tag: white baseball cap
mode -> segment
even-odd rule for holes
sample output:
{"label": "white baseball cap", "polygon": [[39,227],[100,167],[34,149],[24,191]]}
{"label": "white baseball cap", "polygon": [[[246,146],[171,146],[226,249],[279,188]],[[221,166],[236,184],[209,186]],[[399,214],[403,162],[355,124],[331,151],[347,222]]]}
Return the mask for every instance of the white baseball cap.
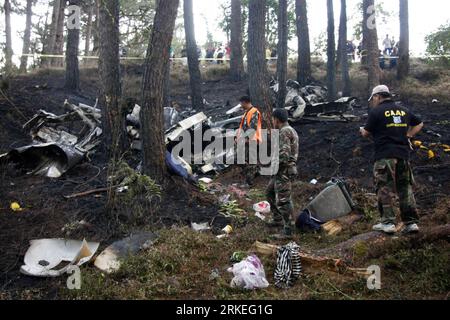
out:
{"label": "white baseball cap", "polygon": [[370,102],[373,99],[374,95],[381,94],[391,94],[389,88],[385,85],[379,85],[374,88],[372,94],[369,99],[368,101]]}

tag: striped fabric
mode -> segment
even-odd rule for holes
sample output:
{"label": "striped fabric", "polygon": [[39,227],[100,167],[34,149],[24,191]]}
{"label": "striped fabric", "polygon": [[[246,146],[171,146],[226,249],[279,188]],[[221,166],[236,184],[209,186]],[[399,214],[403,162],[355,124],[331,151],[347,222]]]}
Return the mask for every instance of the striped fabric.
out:
{"label": "striped fabric", "polygon": [[296,280],[299,280],[302,270],[300,255],[300,247],[294,242],[289,244],[280,248],[277,253],[277,265],[274,276],[275,280],[275,285],[280,288],[288,288],[293,286]]}

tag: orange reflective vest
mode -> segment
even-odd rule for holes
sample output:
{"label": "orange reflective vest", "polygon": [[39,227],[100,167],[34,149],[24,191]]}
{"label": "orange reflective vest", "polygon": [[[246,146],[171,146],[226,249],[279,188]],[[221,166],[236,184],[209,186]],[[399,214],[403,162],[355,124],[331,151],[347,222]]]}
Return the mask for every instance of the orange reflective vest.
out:
{"label": "orange reflective vest", "polygon": [[250,126],[252,119],[256,112],[258,115],[258,122],[256,132],[252,138],[249,140],[257,141],[258,145],[262,143],[262,116],[259,110],[255,107],[254,107],[248,111],[243,117],[238,131],[237,137],[239,138],[243,130],[245,122],[247,123],[247,126]]}

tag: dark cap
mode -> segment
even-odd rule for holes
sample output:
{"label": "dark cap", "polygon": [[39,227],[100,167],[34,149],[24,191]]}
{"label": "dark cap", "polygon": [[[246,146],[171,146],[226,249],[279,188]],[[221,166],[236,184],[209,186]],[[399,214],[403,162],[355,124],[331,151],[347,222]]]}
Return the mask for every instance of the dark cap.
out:
{"label": "dark cap", "polygon": [[288,121],[289,117],[288,112],[284,109],[275,109],[273,112],[272,116],[277,119],[281,121],[282,123],[286,123]]}
{"label": "dark cap", "polygon": [[244,96],[240,98],[239,102],[242,103],[251,103],[252,101],[250,97],[248,96]]}

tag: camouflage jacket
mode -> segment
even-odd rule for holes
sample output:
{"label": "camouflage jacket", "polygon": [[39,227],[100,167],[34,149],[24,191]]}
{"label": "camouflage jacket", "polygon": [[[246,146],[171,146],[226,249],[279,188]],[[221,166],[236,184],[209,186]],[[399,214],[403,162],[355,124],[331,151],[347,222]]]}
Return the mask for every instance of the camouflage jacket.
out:
{"label": "camouflage jacket", "polygon": [[280,135],[279,139],[280,143],[279,162],[280,168],[283,169],[294,167],[296,167],[298,159],[299,151],[299,138],[297,133],[290,125],[286,125],[280,129]]}

